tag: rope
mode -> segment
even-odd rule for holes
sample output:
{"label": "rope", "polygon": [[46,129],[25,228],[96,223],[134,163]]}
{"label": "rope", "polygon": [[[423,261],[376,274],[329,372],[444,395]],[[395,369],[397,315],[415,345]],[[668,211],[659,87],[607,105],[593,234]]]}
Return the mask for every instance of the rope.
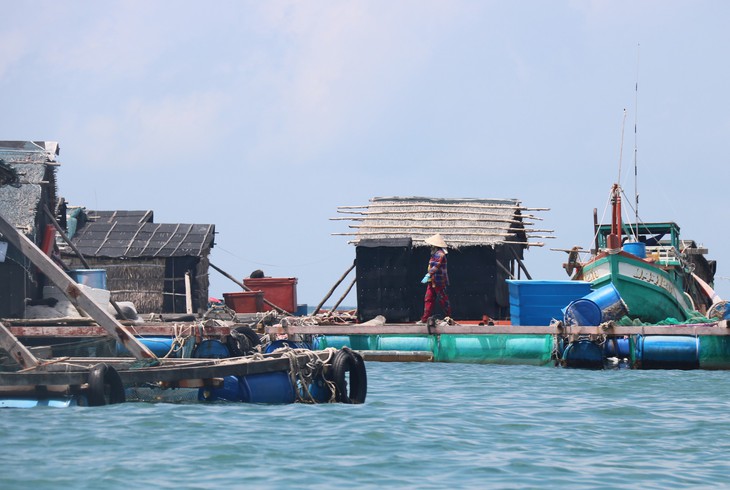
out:
{"label": "rope", "polygon": [[[307,349],[293,349],[287,345],[273,351],[288,359],[290,368],[288,374],[295,391],[296,400],[302,403],[315,404],[317,403],[310,391],[309,386],[312,382],[323,370],[324,365],[328,363],[334,355],[337,349],[331,348],[324,349],[329,353],[327,359],[323,361],[319,356],[312,351]],[[335,394],[335,384],[323,377],[322,376],[330,391],[331,395],[328,402],[334,402]],[[300,368],[299,357],[303,355],[309,360]]]}

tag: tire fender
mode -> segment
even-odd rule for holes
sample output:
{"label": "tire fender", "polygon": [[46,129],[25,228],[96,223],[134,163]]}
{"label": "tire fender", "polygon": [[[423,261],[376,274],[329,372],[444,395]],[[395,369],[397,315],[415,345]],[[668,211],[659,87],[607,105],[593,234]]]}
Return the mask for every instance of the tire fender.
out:
{"label": "tire fender", "polygon": [[89,406],[102,406],[107,404],[107,389],[108,391],[108,404],[124,403],[126,399],[123,383],[119,374],[114,367],[104,363],[101,363],[94,366],[90,371],[88,379],[88,384],[87,397]]}
{"label": "tire fender", "polygon": [[[365,363],[361,355],[344,346],[343,348],[334,355],[328,378],[334,383],[336,391],[335,398],[337,402],[349,404],[361,404],[365,402],[367,391],[367,379]],[[349,392],[347,376],[349,372]]]}

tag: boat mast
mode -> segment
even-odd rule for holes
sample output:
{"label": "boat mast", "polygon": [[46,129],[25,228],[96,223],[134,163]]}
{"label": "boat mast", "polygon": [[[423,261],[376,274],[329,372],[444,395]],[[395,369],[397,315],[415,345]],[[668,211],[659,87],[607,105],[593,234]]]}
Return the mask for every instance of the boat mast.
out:
{"label": "boat mast", "polygon": [[612,213],[611,232],[609,236],[607,245],[610,250],[620,250],[621,246],[621,190],[620,185],[616,183],[612,186],[611,195]]}

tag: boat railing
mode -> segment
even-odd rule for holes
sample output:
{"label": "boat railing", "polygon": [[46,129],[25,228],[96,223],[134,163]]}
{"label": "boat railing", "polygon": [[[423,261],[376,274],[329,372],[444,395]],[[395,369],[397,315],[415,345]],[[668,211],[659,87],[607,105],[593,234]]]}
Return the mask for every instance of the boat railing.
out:
{"label": "boat railing", "polygon": [[648,259],[660,265],[681,265],[678,255],[678,253],[674,247],[670,245],[660,245],[656,246],[646,246],[646,255]]}

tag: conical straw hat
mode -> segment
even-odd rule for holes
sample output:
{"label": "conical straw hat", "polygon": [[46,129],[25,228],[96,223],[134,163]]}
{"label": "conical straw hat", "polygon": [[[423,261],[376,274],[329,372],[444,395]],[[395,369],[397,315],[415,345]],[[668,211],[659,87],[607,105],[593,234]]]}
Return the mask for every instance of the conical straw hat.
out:
{"label": "conical straw hat", "polygon": [[425,240],[425,244],[426,243],[433,246],[441,248],[447,248],[447,245],[440,233],[438,233],[426,239]]}

